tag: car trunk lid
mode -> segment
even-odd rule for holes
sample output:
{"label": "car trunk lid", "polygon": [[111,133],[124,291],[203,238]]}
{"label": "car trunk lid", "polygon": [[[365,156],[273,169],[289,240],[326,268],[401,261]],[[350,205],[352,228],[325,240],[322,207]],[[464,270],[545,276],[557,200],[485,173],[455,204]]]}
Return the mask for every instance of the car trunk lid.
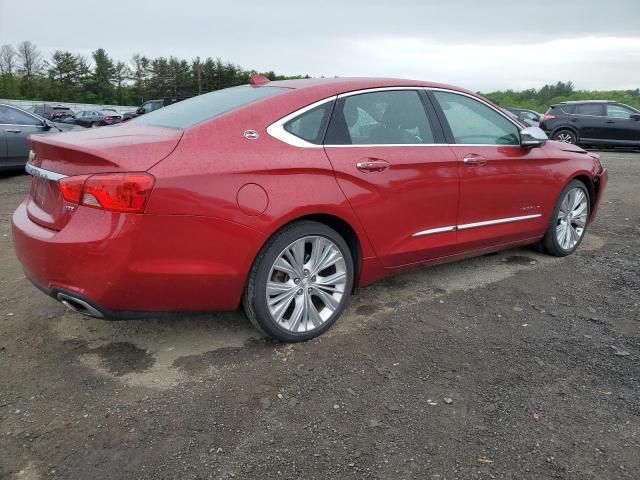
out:
{"label": "car trunk lid", "polygon": [[32,221],[44,227],[60,231],[72,216],[76,206],[63,199],[59,186],[60,179],[67,176],[88,175],[100,173],[137,172],[145,171],[169,155],[175,148],[183,134],[182,130],[124,124],[126,125],[76,132],[69,132],[53,136],[34,136],[30,138],[34,154],[27,166],[27,171],[33,176],[31,190],[27,205],[27,212]]}

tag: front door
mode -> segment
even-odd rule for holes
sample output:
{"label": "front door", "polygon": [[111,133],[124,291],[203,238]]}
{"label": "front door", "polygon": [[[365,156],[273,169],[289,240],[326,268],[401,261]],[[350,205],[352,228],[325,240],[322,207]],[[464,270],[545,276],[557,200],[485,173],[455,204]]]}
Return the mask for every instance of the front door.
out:
{"label": "front door", "polygon": [[489,105],[471,96],[445,91],[432,91],[430,95],[441,118],[451,148],[460,164],[460,197],[457,223],[459,247],[464,251],[471,251],[534,237],[544,230],[545,224],[543,216],[545,210],[544,199],[549,199],[549,191],[552,187],[547,180],[547,167],[550,161],[546,160],[540,149],[525,149],[520,146],[520,127]]}
{"label": "front door", "polygon": [[631,118],[632,114],[637,114],[639,113],[623,105],[615,104],[606,104],[606,119],[608,134],[608,139],[613,140],[617,143],[632,144],[640,145],[640,121],[636,118]]}
{"label": "front door", "polygon": [[338,98],[325,137],[325,150],[333,166],[338,183],[353,207],[384,267],[395,267],[424,261],[453,254],[456,248],[456,222],[459,183],[457,158],[444,143],[443,133],[433,110],[422,89],[386,89],[379,91],[350,94]]}

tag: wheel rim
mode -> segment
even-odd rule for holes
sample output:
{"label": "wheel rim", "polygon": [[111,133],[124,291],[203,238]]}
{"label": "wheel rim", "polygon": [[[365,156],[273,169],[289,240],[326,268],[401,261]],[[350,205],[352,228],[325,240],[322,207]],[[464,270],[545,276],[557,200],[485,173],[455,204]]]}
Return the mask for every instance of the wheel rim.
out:
{"label": "wheel rim", "polygon": [[564,250],[570,250],[574,248],[583,236],[586,224],[588,209],[588,200],[586,195],[582,189],[576,187],[567,192],[561,204],[556,223],[556,231],[558,243]]}
{"label": "wheel rim", "polygon": [[279,254],[270,270],[266,288],[267,306],[271,316],[278,326],[294,333],[311,331],[319,328],[331,318],[341,303],[344,296],[347,283],[347,272],[345,259],[339,248],[328,238],[320,236],[307,236],[293,242]]}
{"label": "wheel rim", "polygon": [[572,134],[568,132],[561,132],[556,136],[556,140],[565,143],[569,143],[573,144],[574,142],[574,138]]}

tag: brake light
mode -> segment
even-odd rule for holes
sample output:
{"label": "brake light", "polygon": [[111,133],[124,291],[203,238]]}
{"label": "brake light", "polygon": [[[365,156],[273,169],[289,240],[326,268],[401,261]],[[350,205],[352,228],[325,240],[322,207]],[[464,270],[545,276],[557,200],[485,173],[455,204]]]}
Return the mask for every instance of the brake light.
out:
{"label": "brake light", "polygon": [[544,121],[551,120],[557,118],[554,116],[556,115],[546,114],[542,117],[542,121]]}
{"label": "brake light", "polygon": [[59,181],[60,189],[65,200],[93,208],[120,212],[139,213],[143,212],[156,180],[151,174],[141,173],[113,173],[67,177]]}
{"label": "brake light", "polygon": [[79,204],[81,201],[84,183],[88,177],[88,175],[84,175],[80,176],[76,176],[68,177],[64,178],[59,181],[59,188],[63,196],[63,198],[69,202]]}

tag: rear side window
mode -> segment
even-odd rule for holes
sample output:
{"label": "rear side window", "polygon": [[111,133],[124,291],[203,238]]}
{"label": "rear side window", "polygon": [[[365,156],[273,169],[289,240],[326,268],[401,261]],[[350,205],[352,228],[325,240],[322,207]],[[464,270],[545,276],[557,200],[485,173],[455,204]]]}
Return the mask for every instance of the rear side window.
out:
{"label": "rear side window", "polygon": [[433,94],[441,107],[451,130],[456,144],[505,145],[520,145],[519,128],[513,123],[493,109],[479,101],[463,95],[446,92],[434,91]]}
{"label": "rear side window", "polygon": [[324,104],[312,109],[289,121],[283,126],[286,131],[313,144],[321,144],[324,131],[333,102],[328,102]]}
{"label": "rear side window", "polygon": [[424,107],[418,93],[413,90],[400,90],[365,93],[349,96],[339,101],[334,110],[324,144],[333,145],[389,145],[430,144],[434,143],[434,136]]}
{"label": "rear side window", "polygon": [[131,123],[179,129],[185,129],[205,121],[210,120],[232,110],[236,109],[262,99],[273,96],[288,90],[287,88],[269,86],[255,87],[246,85],[216,91],[188,99],[157,110],[136,118]]}
{"label": "rear side window", "polygon": [[551,108],[555,111],[553,112],[556,113],[560,115],[565,114],[574,114],[576,105],[572,104],[566,104],[564,105],[558,105]]}
{"label": "rear side window", "polygon": [[576,108],[575,114],[579,115],[588,116],[603,116],[604,112],[603,104],[578,104]]}

